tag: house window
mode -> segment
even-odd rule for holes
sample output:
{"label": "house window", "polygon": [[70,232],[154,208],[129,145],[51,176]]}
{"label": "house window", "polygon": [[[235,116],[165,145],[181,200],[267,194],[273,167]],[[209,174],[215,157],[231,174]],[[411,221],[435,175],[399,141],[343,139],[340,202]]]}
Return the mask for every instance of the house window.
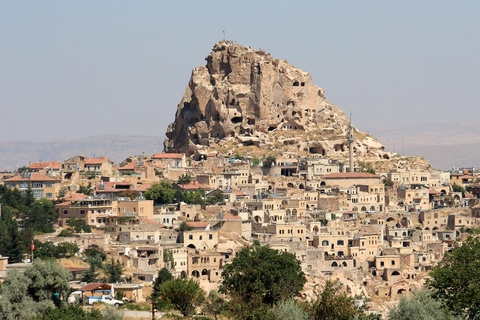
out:
{"label": "house window", "polygon": [[80,210],[80,214],[82,215],[85,215],[85,210]]}
{"label": "house window", "polygon": [[213,235],[211,234],[209,234],[209,240],[212,240],[213,239]]}
{"label": "house window", "polygon": [[52,186],[52,183],[46,183],[46,187],[49,188],[53,187]]}
{"label": "house window", "polygon": [[42,198],[43,196],[43,190],[33,190],[34,197],[37,198]]}
{"label": "house window", "polygon": [[382,260],[380,263],[381,268],[382,267],[384,266],[384,262]]}
{"label": "house window", "polygon": [[202,240],[203,238],[203,236],[201,234],[199,237],[199,240]]}
{"label": "house window", "polygon": [[395,261],[393,259],[391,262],[392,267],[393,266],[395,265]]}
{"label": "house window", "polygon": [[53,196],[53,194],[51,193],[46,193],[46,197],[48,198],[52,198]]}
{"label": "house window", "polygon": [[189,235],[189,240],[193,240],[193,235]]}
{"label": "house window", "polygon": [[65,215],[68,215],[68,210],[63,210],[63,214]]}

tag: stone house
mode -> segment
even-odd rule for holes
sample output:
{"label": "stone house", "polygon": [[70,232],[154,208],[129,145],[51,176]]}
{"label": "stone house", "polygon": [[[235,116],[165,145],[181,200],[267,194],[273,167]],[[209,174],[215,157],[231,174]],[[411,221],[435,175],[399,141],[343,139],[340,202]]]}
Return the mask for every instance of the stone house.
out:
{"label": "stone house", "polygon": [[113,160],[111,160],[105,157],[101,157],[103,158],[93,158],[85,159],[84,164],[84,171],[87,173],[93,173],[105,175],[111,175],[113,172]]}
{"label": "stone house", "polygon": [[9,188],[13,189],[17,188],[23,195],[30,189],[31,189],[35,198],[38,199],[45,198],[50,200],[54,200],[58,199],[60,192],[60,186],[61,180],[56,178],[51,177],[41,173],[29,172],[25,172],[21,174],[8,179],[4,180],[4,185]]}

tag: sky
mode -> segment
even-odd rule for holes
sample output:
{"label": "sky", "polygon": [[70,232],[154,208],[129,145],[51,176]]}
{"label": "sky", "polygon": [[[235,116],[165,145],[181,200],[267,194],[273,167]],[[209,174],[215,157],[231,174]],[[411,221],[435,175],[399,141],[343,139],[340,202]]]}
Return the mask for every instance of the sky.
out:
{"label": "sky", "polygon": [[353,112],[353,123],[362,131],[433,122],[474,121],[479,119],[477,91],[480,87],[480,1],[247,1],[47,1],[0,1],[0,141],[11,140],[44,141],[109,134],[163,136],[169,123],[174,121],[176,109],[184,93],[193,69],[203,64],[214,44],[223,38],[223,29],[227,39],[271,53],[272,57],[287,60],[293,65],[311,73],[314,84],[325,89],[327,99],[347,113]]}

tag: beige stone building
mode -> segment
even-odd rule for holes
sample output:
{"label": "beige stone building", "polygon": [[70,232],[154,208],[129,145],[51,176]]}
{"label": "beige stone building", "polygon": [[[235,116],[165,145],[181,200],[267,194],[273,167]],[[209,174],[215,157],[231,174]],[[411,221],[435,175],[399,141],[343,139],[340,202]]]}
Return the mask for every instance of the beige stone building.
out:
{"label": "beige stone building", "polygon": [[60,185],[61,179],[53,178],[41,173],[32,173],[26,172],[19,175],[15,176],[11,178],[4,180],[4,185],[12,189],[18,188],[17,189],[24,194],[30,189],[32,190],[33,194],[36,199],[46,198],[47,199],[54,200],[58,199],[60,192]]}

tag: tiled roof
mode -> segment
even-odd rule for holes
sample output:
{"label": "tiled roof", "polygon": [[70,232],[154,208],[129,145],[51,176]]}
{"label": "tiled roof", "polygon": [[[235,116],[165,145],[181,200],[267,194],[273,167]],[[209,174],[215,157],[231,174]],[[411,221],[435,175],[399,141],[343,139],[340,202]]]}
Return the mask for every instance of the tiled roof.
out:
{"label": "tiled roof", "polygon": [[103,290],[107,289],[111,289],[111,286],[107,284],[103,283],[90,283],[85,286],[79,289],[82,291],[92,291],[98,289]]}
{"label": "tiled roof", "polygon": [[157,159],[182,159],[184,156],[184,154],[180,153],[160,153],[153,155],[152,158]]}
{"label": "tiled roof", "polygon": [[242,220],[242,218],[238,216],[229,215],[225,215],[224,217],[223,215],[223,220]]}
{"label": "tiled roof", "polygon": [[323,178],[328,179],[353,179],[372,178],[380,178],[379,176],[374,174],[363,172],[347,172],[345,173],[333,173],[323,176]]}
{"label": "tiled roof", "polygon": [[195,228],[206,228],[210,223],[207,221],[196,221],[194,222],[187,222],[187,226]]}
{"label": "tiled roof", "polygon": [[69,201],[61,203],[60,203],[54,206],[57,207],[70,206],[71,204],[71,202]]}
{"label": "tiled roof", "polygon": [[108,162],[113,163],[114,161],[109,159],[105,157],[101,157],[103,158],[90,158],[84,162],[86,165],[91,164],[101,164],[108,161]]}
{"label": "tiled roof", "polygon": [[4,180],[6,181],[4,182],[14,182],[29,181],[54,182],[58,182],[62,180],[53,178],[41,173],[29,173],[29,174],[24,176],[24,178],[22,175],[18,175],[12,178]]}
{"label": "tiled roof", "polygon": [[157,225],[163,228],[167,228],[165,227],[167,226],[160,223],[147,219],[139,219],[143,222],[155,225]]}
{"label": "tiled roof", "polygon": [[211,188],[202,184],[200,184],[194,181],[191,182],[187,184],[178,185],[184,190],[196,190],[200,188],[205,189],[209,189]]}
{"label": "tiled roof", "polygon": [[50,161],[46,162],[38,162],[30,164],[28,167],[30,169],[38,170],[47,168],[56,169],[61,169],[62,165],[60,162],[56,161]]}
{"label": "tiled roof", "polygon": [[233,190],[232,192],[238,196],[245,196],[246,194],[242,192],[237,190]]}
{"label": "tiled roof", "polygon": [[88,197],[88,196],[85,195],[81,193],[74,193],[76,194],[71,194],[64,197],[65,202],[66,201],[75,200],[84,199]]}
{"label": "tiled roof", "polygon": [[138,166],[134,163],[130,163],[122,167],[118,168],[118,170],[133,170]]}

